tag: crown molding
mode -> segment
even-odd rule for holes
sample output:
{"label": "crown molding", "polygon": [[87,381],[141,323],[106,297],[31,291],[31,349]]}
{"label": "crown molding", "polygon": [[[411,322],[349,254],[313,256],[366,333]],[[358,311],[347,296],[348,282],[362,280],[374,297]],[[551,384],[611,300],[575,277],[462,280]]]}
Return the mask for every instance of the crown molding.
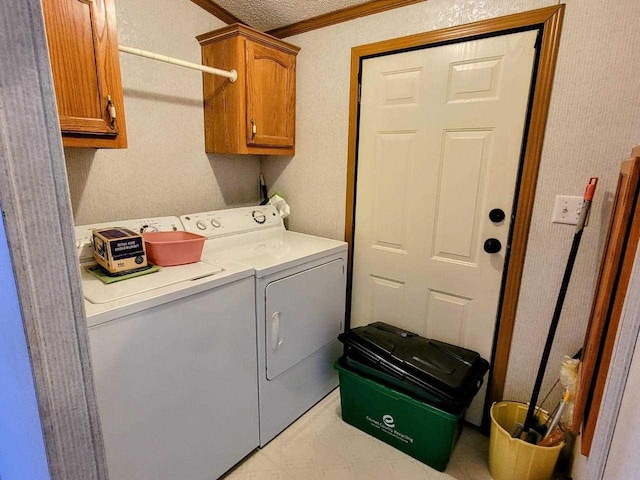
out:
{"label": "crown molding", "polygon": [[265,33],[278,38],[283,38],[340,23],[397,8],[422,2],[427,0],[372,0],[361,4],[331,12],[288,25],[270,30]]}

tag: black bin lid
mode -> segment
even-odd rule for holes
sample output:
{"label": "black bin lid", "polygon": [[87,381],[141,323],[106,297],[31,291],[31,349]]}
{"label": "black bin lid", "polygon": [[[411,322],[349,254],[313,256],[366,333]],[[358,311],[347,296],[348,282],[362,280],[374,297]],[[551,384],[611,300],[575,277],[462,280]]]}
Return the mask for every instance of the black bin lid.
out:
{"label": "black bin lid", "polygon": [[366,326],[353,329],[340,335],[340,339],[347,347],[351,347],[357,352],[370,358],[375,357],[376,361],[385,361],[410,375],[450,393],[467,390],[470,382],[476,383],[487,371],[488,364],[478,353],[468,349],[435,340],[425,338],[413,333],[382,322],[377,322]]}

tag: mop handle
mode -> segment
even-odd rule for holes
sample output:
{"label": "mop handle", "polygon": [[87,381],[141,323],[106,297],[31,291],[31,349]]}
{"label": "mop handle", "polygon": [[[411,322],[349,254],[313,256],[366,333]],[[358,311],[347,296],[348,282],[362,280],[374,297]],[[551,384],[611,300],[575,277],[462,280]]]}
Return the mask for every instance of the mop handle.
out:
{"label": "mop handle", "polygon": [[568,287],[581,239],[584,226],[595,191],[598,179],[592,176],[587,186],[583,198],[583,205],[580,214],[577,226],[563,278],[549,330],[531,398],[524,425],[523,431],[528,432],[532,427],[535,409],[554,339]]}
{"label": "mop handle", "polygon": [[597,185],[598,179],[597,177],[592,177],[587,185],[583,198],[583,204],[580,213],[577,225],[576,231],[581,231],[584,227]]}

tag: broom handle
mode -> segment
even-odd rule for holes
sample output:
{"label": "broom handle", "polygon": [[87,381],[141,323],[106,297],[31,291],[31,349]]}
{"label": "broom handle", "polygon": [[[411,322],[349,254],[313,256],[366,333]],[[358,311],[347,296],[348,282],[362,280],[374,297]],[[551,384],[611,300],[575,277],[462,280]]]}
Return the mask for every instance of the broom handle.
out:
{"label": "broom handle", "polygon": [[585,223],[595,190],[597,182],[597,178],[591,178],[584,195],[583,205],[581,211],[564,274],[547,338],[536,379],[523,429],[524,432],[528,432],[532,426],[535,410],[546,368],[561,314],[568,287],[581,239]]}

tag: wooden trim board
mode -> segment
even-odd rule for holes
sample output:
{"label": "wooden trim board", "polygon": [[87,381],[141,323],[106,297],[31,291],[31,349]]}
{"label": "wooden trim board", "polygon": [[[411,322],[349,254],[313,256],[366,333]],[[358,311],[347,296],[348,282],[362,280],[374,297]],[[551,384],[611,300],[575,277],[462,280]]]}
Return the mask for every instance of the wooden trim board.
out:
{"label": "wooden trim board", "polygon": [[[623,424],[630,424],[628,417],[619,416],[632,363],[639,339],[640,325],[640,295],[636,292],[640,292],[640,247],[636,250],[632,274],[624,303],[620,325],[620,329],[613,353],[610,369],[602,402],[598,416],[598,422],[593,439],[585,480],[603,480],[607,465],[615,431],[619,427],[618,420]],[[638,465],[637,457],[630,462]]]}
{"label": "wooden trim board", "polygon": [[367,2],[324,14],[288,25],[270,30],[265,32],[277,38],[284,38],[336,24],[362,17],[413,4],[422,2],[427,0],[373,0]]}
{"label": "wooden trim board", "polygon": [[360,46],[352,48],[349,117],[345,239],[349,244],[348,287],[348,299],[350,295],[353,264],[353,248],[359,104],[359,78],[361,61],[367,57],[389,54],[405,50],[426,47],[444,42],[461,41],[482,36],[506,33],[521,29],[539,29],[541,33],[540,48],[532,101],[529,110],[528,125],[520,177],[516,214],[512,227],[511,249],[503,289],[494,350],[493,367],[490,374],[487,405],[502,398],[506,376],[529,231],[548,112],[553,79],[558,51],[564,4],[541,9],[410,36]]}
{"label": "wooden trim board", "polygon": [[194,3],[202,8],[222,21],[228,24],[240,23],[246,25],[246,23],[237,17],[227,10],[220,6],[212,0],[190,0]]}
{"label": "wooden trim board", "polygon": [[40,0],[9,0],[0,2],[0,18],[7,19],[0,30],[0,84],[12,87],[0,89],[0,201],[14,271],[36,394],[51,480],[106,480],[108,475],[94,388],[82,294],[64,157]]}
{"label": "wooden trim board", "polygon": [[602,399],[622,312],[622,307],[630,279],[636,251],[640,240],[640,209],[638,202],[640,183],[640,147],[636,147],[633,151],[630,159],[622,163],[603,255],[601,262],[589,323],[585,336],[578,393],[575,400],[573,424],[573,431],[577,434],[584,420],[583,434],[581,438],[581,453],[586,456],[590,454],[592,442],[598,420],[598,414]]}

